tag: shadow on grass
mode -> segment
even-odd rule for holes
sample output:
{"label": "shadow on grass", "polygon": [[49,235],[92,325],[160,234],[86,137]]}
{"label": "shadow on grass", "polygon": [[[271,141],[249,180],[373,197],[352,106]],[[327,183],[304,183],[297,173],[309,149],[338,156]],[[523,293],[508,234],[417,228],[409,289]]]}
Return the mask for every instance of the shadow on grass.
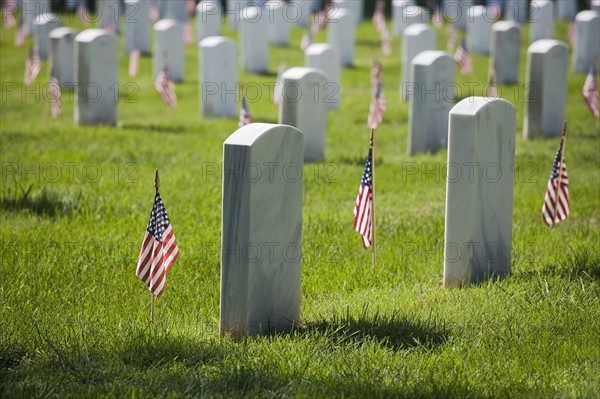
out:
{"label": "shadow on grass", "polygon": [[427,320],[411,320],[400,316],[398,311],[388,315],[382,315],[377,311],[371,315],[366,306],[358,317],[353,316],[347,311],[345,315],[334,314],[331,318],[310,322],[299,328],[300,334],[313,334],[317,333],[335,341],[336,344],[347,342],[360,345],[367,340],[374,340],[380,345],[396,351],[409,348],[420,347],[427,349],[434,349],[445,343],[448,338],[448,333],[444,324],[440,325],[437,321],[431,319]]}
{"label": "shadow on grass", "polygon": [[[366,153],[364,156],[352,157],[342,157],[335,161],[341,164],[350,165],[357,165],[364,166],[366,161],[367,155]],[[380,166],[385,163],[383,158],[376,157],[377,166]]]}
{"label": "shadow on grass", "polygon": [[128,124],[123,124],[122,129],[125,130],[129,130],[144,131],[164,133],[180,133],[185,131],[185,127],[180,125],[160,125],[149,123],[151,124],[142,124],[130,123]]}
{"label": "shadow on grass", "polygon": [[569,279],[588,278],[594,280],[600,280],[600,254],[590,252],[586,247],[577,252],[571,250],[565,254],[559,263],[545,265],[544,269],[531,270],[515,273],[515,278],[520,279],[526,279],[537,278],[541,275],[545,275]]}
{"label": "shadow on grass", "polygon": [[40,216],[48,216],[53,217],[61,215],[66,216],[71,216],[74,210],[78,208],[81,198],[81,194],[74,200],[67,198],[61,198],[60,194],[48,189],[44,187],[38,192],[32,192],[33,184],[31,184],[26,188],[19,183],[15,182],[14,188],[8,188],[0,193],[0,208],[10,211],[28,210]]}

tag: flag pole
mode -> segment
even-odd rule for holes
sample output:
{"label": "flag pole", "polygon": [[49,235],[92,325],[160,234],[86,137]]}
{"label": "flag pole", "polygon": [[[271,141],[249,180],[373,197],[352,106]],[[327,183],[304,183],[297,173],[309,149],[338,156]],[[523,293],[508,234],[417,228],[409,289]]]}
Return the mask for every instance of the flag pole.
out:
{"label": "flag pole", "polygon": [[371,185],[372,195],[371,206],[372,228],[372,246],[373,250],[372,255],[372,266],[374,271],[376,268],[376,225],[375,202],[375,130],[376,129],[372,128],[371,133],[371,172],[372,180]]}
{"label": "flag pole", "polygon": [[[152,291],[151,293],[152,297],[151,302],[151,323],[155,323],[155,310],[156,296]],[[160,184],[160,182],[159,171],[157,167],[155,174],[155,185],[156,193],[158,193]]]}
{"label": "flag pole", "polygon": [[553,215],[552,224],[552,229],[554,229],[556,222],[557,209],[558,205],[558,201],[561,189],[562,174],[563,168],[564,153],[566,145],[567,123],[565,120],[562,135],[562,143],[560,156],[559,171],[557,183],[557,187],[555,195]]}

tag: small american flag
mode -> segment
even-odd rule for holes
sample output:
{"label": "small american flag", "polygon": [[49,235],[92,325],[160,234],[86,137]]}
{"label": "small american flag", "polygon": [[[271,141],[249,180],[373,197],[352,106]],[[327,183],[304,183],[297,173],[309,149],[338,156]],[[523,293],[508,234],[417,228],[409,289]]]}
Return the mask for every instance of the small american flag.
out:
{"label": "small american flag", "polygon": [[432,19],[433,23],[436,28],[441,28],[443,24],[443,17],[439,6],[435,6],[434,9]]}
{"label": "small american flag", "polygon": [[5,27],[10,28],[14,27],[16,24],[16,20],[14,16],[14,12],[16,7],[14,0],[6,0],[4,6],[3,10],[4,12],[4,23]]}
{"label": "small american flag", "polygon": [[19,48],[20,48],[24,45],[25,41],[29,35],[29,32],[27,27],[24,22],[21,22],[17,31],[15,35],[15,46]]}
{"label": "small american flag", "polygon": [[[542,209],[542,217],[544,222],[549,226],[553,226],[566,218],[569,214],[569,195],[568,191],[569,185],[566,165],[563,157],[561,161],[562,152],[564,141],[563,135],[556,154],[546,192]],[[559,174],[562,171],[560,182],[560,187],[558,187],[559,181]],[[558,200],[557,198],[558,191]]]}
{"label": "small american flag", "polygon": [[572,47],[576,39],[576,22],[574,18],[570,23],[568,29],[568,41]]}
{"label": "small american flag", "polygon": [[160,297],[164,293],[166,282],[166,276],[171,267],[179,255],[178,247],[176,241],[165,207],[157,189],[153,206],[140,253],[135,275],[142,280],[156,297]]}
{"label": "small american flag", "polygon": [[169,75],[168,67],[166,65],[158,74],[155,81],[155,88],[159,94],[164,104],[169,108],[174,108],[177,104],[177,98],[175,92],[175,86]]}
{"label": "small american flag", "polygon": [[88,26],[89,24],[90,18],[87,6],[86,5],[86,0],[80,0],[76,13],[79,18],[81,22],[84,26]]}
{"label": "small american flag", "polygon": [[149,16],[151,21],[154,22],[158,21],[159,17],[159,9],[157,3],[156,5],[156,1],[154,1],[154,2],[150,4],[149,11]]}
{"label": "small american flag", "polygon": [[594,66],[592,65],[588,74],[582,90],[582,95],[585,100],[588,107],[594,116],[595,118],[599,118],[600,114],[599,108],[598,93],[596,82],[596,75]]}
{"label": "small american flag", "polygon": [[184,24],[183,29],[183,37],[184,43],[188,45],[194,42],[194,36],[192,28],[190,23],[189,21]]}
{"label": "small american flag", "polygon": [[447,38],[447,52],[452,53],[455,49],[456,45],[457,37],[456,29],[452,23],[451,22],[448,26],[446,34]]}
{"label": "small american flag", "polygon": [[196,4],[196,0],[186,0],[186,11],[189,17],[193,16],[195,14]]}
{"label": "small american flag", "polygon": [[57,78],[55,77],[54,70],[52,70],[51,75],[50,81],[49,81],[47,90],[48,96],[48,100],[51,105],[51,113],[53,118],[56,119],[59,115],[61,111],[62,101],[62,96],[59,82]]}
{"label": "small american flag", "polygon": [[381,31],[381,48],[382,54],[386,56],[390,56],[392,53],[392,41],[390,33],[386,25],[384,27]]}
{"label": "small american flag", "polygon": [[240,110],[239,121],[239,127],[242,127],[248,124],[252,123],[252,119],[251,114],[250,114],[247,100],[245,96],[243,96],[242,101],[242,105]]}
{"label": "small american flag", "polygon": [[494,98],[498,98],[498,93],[496,75],[495,67],[492,71],[488,84],[487,97]]}
{"label": "small american flag", "polygon": [[41,69],[41,64],[39,56],[38,49],[36,45],[32,45],[30,49],[28,57],[26,63],[24,81],[27,86],[33,83],[36,79]]}
{"label": "small american flag", "polygon": [[279,108],[282,103],[283,97],[283,82],[281,77],[285,69],[285,65],[284,63],[280,63],[278,70],[277,78],[275,84],[273,98],[275,106]]}
{"label": "small american flag", "polygon": [[302,38],[300,46],[303,51],[305,51],[312,43],[312,33],[310,29],[308,28],[307,28]]}
{"label": "small american flag", "polygon": [[382,123],[386,110],[386,105],[381,82],[381,65],[378,63],[374,63],[372,69],[372,96],[369,114],[368,117],[368,127],[371,129],[375,129]]}
{"label": "small american flag", "polygon": [[464,41],[457,49],[455,53],[454,59],[459,65],[461,70],[461,74],[468,75],[472,74],[472,67],[471,58],[467,50]]}
{"label": "small american flag", "polygon": [[372,18],[372,22],[376,30],[380,32],[386,27],[385,12],[384,14],[385,8],[385,1],[381,0],[377,0],[374,13]]}
{"label": "small american flag", "polygon": [[372,141],[363,173],[359,190],[354,210],[354,230],[360,234],[362,238],[364,247],[367,248],[371,245],[372,239]]}
{"label": "small american flag", "polygon": [[319,33],[323,28],[325,25],[327,21],[328,13],[328,9],[326,8],[319,11],[313,15],[312,27],[311,28],[312,32],[315,34]]}
{"label": "small american flag", "polygon": [[129,76],[133,78],[137,76],[139,69],[139,63],[141,54],[139,48],[138,50],[137,48],[132,50],[130,54],[129,65]]}

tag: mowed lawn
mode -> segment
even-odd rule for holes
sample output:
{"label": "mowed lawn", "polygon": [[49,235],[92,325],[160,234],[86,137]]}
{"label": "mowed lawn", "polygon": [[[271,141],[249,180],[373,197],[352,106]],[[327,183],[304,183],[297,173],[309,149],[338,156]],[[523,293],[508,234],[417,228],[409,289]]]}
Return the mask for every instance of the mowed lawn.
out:
{"label": "mowed lawn", "polygon": [[[21,83],[30,40],[23,49],[14,48],[14,28],[1,30],[0,74],[2,85],[0,152],[2,167],[0,222],[1,252],[0,281],[0,396],[5,397],[337,397],[372,398],[417,397],[521,397],[594,398],[600,391],[600,131],[580,95],[585,75],[568,75],[567,117],[570,125],[566,153],[571,195],[571,215],[552,231],[542,223],[540,211],[559,137],[524,142],[522,135],[528,26],[523,29],[519,85],[501,87],[502,96],[514,104],[517,111],[516,159],[515,178],[511,276],[468,287],[448,290],[442,288],[447,151],[407,157],[408,104],[399,99],[401,38],[394,38],[393,56],[381,57],[378,34],[368,20],[358,27],[355,68],[342,70],[340,110],[328,114],[327,155],[323,162],[304,165],[301,325],[289,334],[261,337],[238,343],[219,335],[219,305],[222,142],[237,129],[237,119],[205,120],[199,116],[198,52],[194,44],[186,47],[186,81],[177,85],[178,107],[168,112],[153,89],[152,58],[143,58],[138,79],[127,76],[128,58],[120,47],[118,127],[74,127],[72,94],[65,90],[61,116],[53,121],[44,98],[48,72],[45,62],[35,86],[27,89]],[[383,125],[377,130],[378,269],[371,269],[371,252],[363,250],[359,236],[352,229],[353,209],[370,138],[366,123],[370,99],[370,68],[374,55],[383,63],[383,80],[388,109]],[[162,193],[182,254],[169,273],[165,295],[157,301],[157,322],[149,324],[150,293],[134,273],[154,194],[154,169],[159,167]],[[277,123],[277,111],[270,98],[278,65],[301,66],[304,61],[299,45],[304,30],[294,27],[290,47],[270,49],[270,75],[239,74],[241,82],[249,89],[249,108],[256,122]],[[461,97],[484,94],[489,58],[474,55],[474,75],[457,78]],[[557,23],[557,38],[567,40],[567,22]],[[446,49],[445,28],[438,30],[438,49]],[[63,15],[66,25],[82,27],[71,15]],[[224,24],[224,34],[237,39],[237,35]],[[326,32],[320,32],[314,41],[326,41]]]}

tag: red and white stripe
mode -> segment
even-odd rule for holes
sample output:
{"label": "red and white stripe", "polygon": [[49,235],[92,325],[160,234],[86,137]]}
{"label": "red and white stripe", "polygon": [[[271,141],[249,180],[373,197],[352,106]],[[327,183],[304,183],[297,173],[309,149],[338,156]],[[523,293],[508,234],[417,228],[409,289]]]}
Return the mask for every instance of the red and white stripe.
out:
{"label": "red and white stripe", "polygon": [[362,237],[364,247],[367,248],[371,245],[372,235],[371,213],[372,209],[371,202],[372,198],[371,187],[369,186],[361,185],[358,194],[354,211],[354,230],[359,233]]}
{"label": "red and white stripe", "polygon": [[179,255],[178,248],[174,234],[170,225],[164,231],[162,243],[156,240],[152,234],[146,231],[136,270],[136,276],[142,280],[156,297],[160,297],[164,292],[166,281],[166,276],[169,270]]}
{"label": "red and white stripe", "polygon": [[30,50],[30,53],[26,61],[24,81],[27,86],[33,83],[36,79],[41,69],[41,63],[37,49],[35,47]]}
{"label": "red and white stripe", "polygon": [[163,102],[166,106],[170,108],[174,108],[177,104],[177,98],[175,92],[175,86],[173,82],[168,75],[168,73],[163,69],[158,73],[155,83],[155,88],[160,95]]}
{"label": "red and white stripe", "polygon": [[582,89],[582,95],[585,100],[588,107],[592,113],[595,118],[599,118],[600,114],[598,96],[598,92],[596,83],[596,79],[594,67],[592,66],[587,76],[586,80]]}
{"label": "red and white stripe", "polygon": [[57,118],[61,112],[62,100],[62,96],[60,86],[58,81],[56,77],[52,77],[49,81],[47,91],[48,95],[48,99],[51,104],[51,113],[53,118]]}
{"label": "red and white stripe", "polygon": [[129,67],[129,76],[133,78],[137,76],[139,69],[139,63],[141,54],[139,49],[133,49],[130,54]]}
{"label": "red and white stripe", "polygon": [[[560,185],[560,189],[557,188],[559,179],[557,178],[549,180],[542,210],[542,218],[547,225],[552,226],[564,220],[569,214],[569,185],[566,165],[563,163],[562,175]],[[558,200],[556,203],[556,196],[558,190]],[[553,220],[553,215],[556,215],[554,221]],[[555,203],[557,204],[555,213]]]}

